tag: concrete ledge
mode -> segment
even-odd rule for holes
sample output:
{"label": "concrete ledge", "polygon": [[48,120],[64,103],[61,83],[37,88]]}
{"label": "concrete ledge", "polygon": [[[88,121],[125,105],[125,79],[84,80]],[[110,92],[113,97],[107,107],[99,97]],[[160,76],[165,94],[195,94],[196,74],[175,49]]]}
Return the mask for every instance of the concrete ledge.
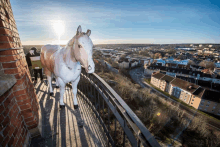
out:
{"label": "concrete ledge", "polygon": [[0,96],[1,96],[14,85],[17,81],[15,77],[13,76],[15,75],[10,75],[0,74],[0,88],[1,86],[0,92]]}

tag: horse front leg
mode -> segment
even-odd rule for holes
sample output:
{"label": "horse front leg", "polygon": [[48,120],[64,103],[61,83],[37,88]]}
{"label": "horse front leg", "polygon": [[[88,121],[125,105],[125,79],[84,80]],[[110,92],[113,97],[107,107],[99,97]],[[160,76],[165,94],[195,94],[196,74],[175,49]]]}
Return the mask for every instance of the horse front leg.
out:
{"label": "horse front leg", "polygon": [[60,108],[65,107],[64,100],[63,101],[65,90],[65,84],[61,78],[57,77],[56,82],[59,84],[60,88]]}
{"label": "horse front leg", "polygon": [[72,88],[74,99],[74,109],[77,109],[78,108],[77,95],[77,86],[80,79],[80,74],[77,79],[71,82],[72,84]]}
{"label": "horse front leg", "polygon": [[59,84],[56,78],[56,88],[59,88]]}

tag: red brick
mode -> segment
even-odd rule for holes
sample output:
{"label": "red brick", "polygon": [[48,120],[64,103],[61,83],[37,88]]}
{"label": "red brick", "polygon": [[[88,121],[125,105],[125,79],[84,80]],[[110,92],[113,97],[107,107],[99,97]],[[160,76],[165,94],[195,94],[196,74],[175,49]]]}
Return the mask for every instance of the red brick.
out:
{"label": "red brick", "polygon": [[36,124],[31,125],[33,126],[28,126],[28,130],[35,128],[38,126],[37,122]]}
{"label": "red brick", "polygon": [[27,92],[27,90],[25,89],[23,90],[22,90],[14,92],[14,95],[17,96],[24,94],[28,93]]}
{"label": "red brick", "polygon": [[14,119],[17,118],[18,113],[19,115],[19,110],[17,108],[15,112],[14,110],[14,115],[13,113]]}
{"label": "red brick", "polygon": [[1,56],[0,58],[0,62],[4,62],[15,61],[17,59],[16,55],[11,55],[13,56]]}
{"label": "red brick", "polygon": [[9,146],[12,146],[14,141],[14,137],[12,135],[8,143]]}
{"label": "red brick", "polygon": [[18,128],[16,126],[13,134],[13,136],[17,136],[16,135],[18,131]]}
{"label": "red brick", "polygon": [[0,49],[4,49],[15,48],[17,46],[12,42],[8,42],[6,43],[0,43]]}
{"label": "red brick", "polygon": [[10,126],[10,131],[8,133],[9,136],[11,137],[14,132],[15,128],[12,126]]}
{"label": "red brick", "polygon": [[8,125],[7,126],[3,132],[3,135],[6,136],[7,136],[8,132],[9,134],[10,128],[12,126]]}
{"label": "red brick", "polygon": [[4,119],[4,117],[1,113],[0,116],[0,124]]}
{"label": "red brick", "polygon": [[10,89],[4,93],[5,98],[6,98],[11,94],[13,94],[13,91]]}
{"label": "red brick", "polygon": [[2,63],[3,68],[15,68],[19,66],[20,64],[19,60],[16,61],[11,63]]}
{"label": "red brick", "polygon": [[7,116],[3,122],[2,123],[3,127],[5,127],[8,123],[9,125],[10,120],[8,116]]}
{"label": "red brick", "polygon": [[17,127],[18,123],[18,119],[15,117],[11,120],[11,124],[15,127]]}
{"label": "red brick", "polygon": [[28,109],[31,109],[32,108],[30,104],[26,104],[21,106],[20,107],[21,111]]}
{"label": "red brick", "polygon": [[30,104],[31,103],[31,99],[27,99],[17,102],[18,105],[21,106],[19,105]]}
{"label": "red brick", "polygon": [[22,137],[21,135],[17,143],[20,147],[23,143],[22,141]]}
{"label": "red brick", "polygon": [[5,98],[3,94],[1,97],[0,95],[0,103],[2,103],[3,102]]}
{"label": "red brick", "polygon": [[15,137],[14,139],[13,146],[16,147],[14,146],[18,147],[16,146],[18,139],[18,137]]}
{"label": "red brick", "polygon": [[4,140],[2,146],[5,147],[7,144],[9,140],[9,139],[8,135]]}
{"label": "red brick", "polygon": [[19,68],[15,68],[11,69],[5,69],[4,72],[6,74],[15,74],[21,72],[21,69]]}
{"label": "red brick", "polygon": [[18,130],[18,134],[17,132],[18,136],[18,138],[21,134],[23,126],[20,126]]}
{"label": "red brick", "polygon": [[17,50],[15,49],[13,50],[9,50],[1,51],[1,55],[16,55],[17,54]]}
{"label": "red brick", "polygon": [[24,117],[25,118],[33,117],[32,110],[31,109],[28,109],[21,111],[21,113]]}
{"label": "red brick", "polygon": [[17,107],[16,103],[12,108],[13,110],[17,108]]}
{"label": "red brick", "polygon": [[[16,85],[14,85],[12,89],[13,89],[14,92],[22,90],[23,90],[28,86],[25,86],[25,83],[20,83],[22,84],[16,83]],[[20,81],[22,81],[21,79]]]}
{"label": "red brick", "polygon": [[16,96],[16,100],[18,101],[22,100],[27,99],[27,96],[25,95],[19,95],[21,96]]}
{"label": "red brick", "polygon": [[26,73],[21,79],[17,80],[17,83],[15,84],[19,84],[19,85],[26,81]]}
{"label": "red brick", "polygon": [[22,71],[18,73],[19,74],[14,75],[16,79],[20,79],[24,77],[26,72],[24,70],[20,70]]}
{"label": "red brick", "polygon": [[8,96],[4,102],[4,106],[7,107],[8,107],[8,106],[11,102],[14,96],[12,94]]}
{"label": "red brick", "polygon": [[34,117],[29,117],[31,118],[26,118],[25,121],[26,123],[32,121],[34,121]]}
{"label": "red brick", "polygon": [[0,28],[0,34],[11,35],[12,35],[12,31],[8,29],[4,28]]}
{"label": "red brick", "polygon": [[29,126],[31,126],[37,124],[37,121],[34,120],[34,121],[27,122],[26,124]]}
{"label": "red brick", "polygon": [[[0,36],[0,40],[3,41],[8,41],[13,42],[13,38],[9,36]],[[1,25],[1,20],[0,22],[0,27]]]}
{"label": "red brick", "polygon": [[2,143],[4,138],[3,137],[0,133],[0,142]]}
{"label": "red brick", "polygon": [[9,109],[8,107],[5,107],[3,111],[0,112],[4,112],[2,114],[6,117],[8,115]]}
{"label": "red brick", "polygon": [[4,108],[2,104],[0,104],[0,113],[4,111]]}

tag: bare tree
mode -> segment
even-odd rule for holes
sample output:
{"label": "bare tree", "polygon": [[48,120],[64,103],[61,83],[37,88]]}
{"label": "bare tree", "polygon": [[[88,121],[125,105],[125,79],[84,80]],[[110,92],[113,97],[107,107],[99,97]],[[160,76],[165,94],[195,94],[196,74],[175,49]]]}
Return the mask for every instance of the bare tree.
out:
{"label": "bare tree", "polygon": [[214,69],[214,67],[215,67],[213,62],[209,61],[206,61],[204,60],[200,62],[199,65],[200,66],[204,67],[208,69]]}

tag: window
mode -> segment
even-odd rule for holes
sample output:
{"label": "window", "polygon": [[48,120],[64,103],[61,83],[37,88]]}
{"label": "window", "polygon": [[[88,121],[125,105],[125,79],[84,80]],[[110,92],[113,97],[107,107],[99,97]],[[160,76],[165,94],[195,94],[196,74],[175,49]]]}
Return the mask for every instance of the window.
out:
{"label": "window", "polygon": [[201,103],[201,106],[205,105],[203,104],[205,103]]}
{"label": "window", "polygon": [[195,96],[192,97],[195,98]]}
{"label": "window", "polygon": [[194,99],[191,100],[194,101]]}
{"label": "window", "polygon": [[191,104],[193,104],[192,102]]}
{"label": "window", "polygon": [[215,107],[214,105],[213,109],[217,108]]}
{"label": "window", "polygon": [[207,111],[206,107],[204,110]]}
{"label": "window", "polygon": [[208,104],[210,104],[210,101],[208,101]]}
{"label": "window", "polygon": [[183,100],[186,101],[186,99]]}
{"label": "window", "polygon": [[206,107],[209,107],[209,105],[206,105]]}

